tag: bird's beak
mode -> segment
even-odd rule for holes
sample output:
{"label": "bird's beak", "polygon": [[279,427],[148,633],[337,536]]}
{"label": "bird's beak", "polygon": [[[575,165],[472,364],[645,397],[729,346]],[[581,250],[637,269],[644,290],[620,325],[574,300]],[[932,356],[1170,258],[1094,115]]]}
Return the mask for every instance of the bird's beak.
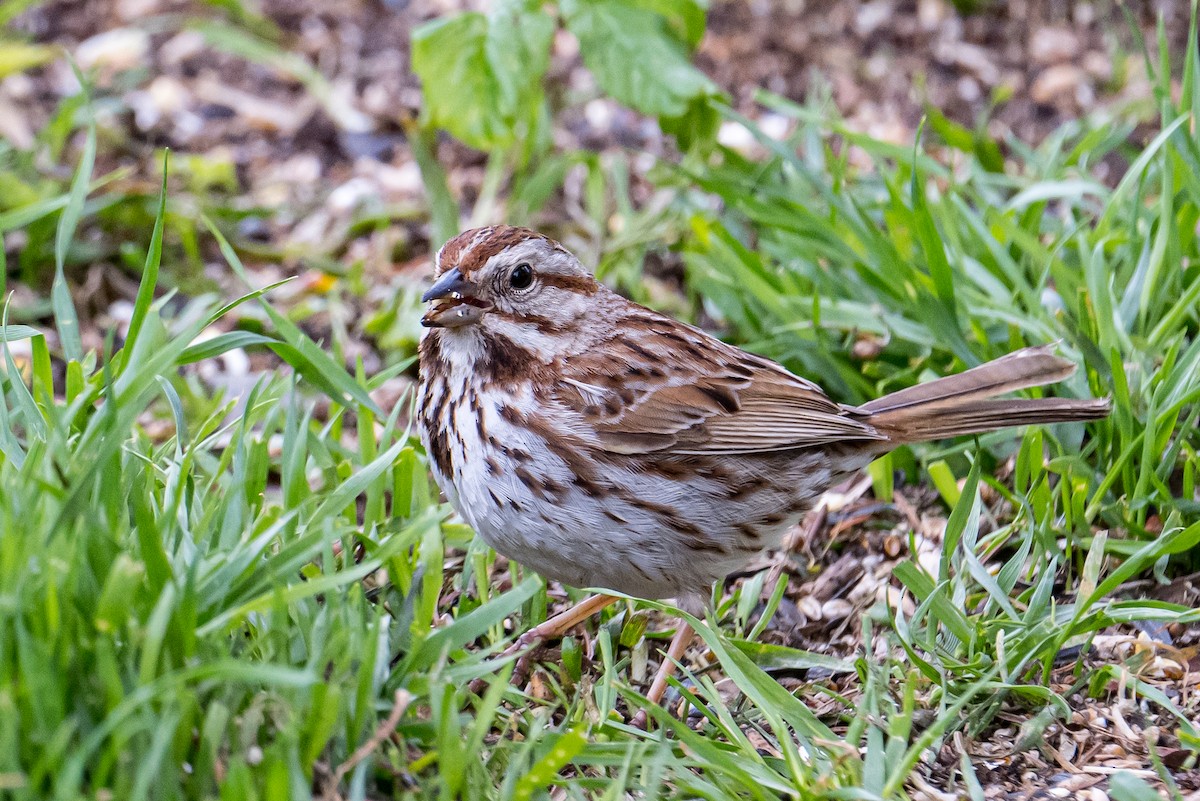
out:
{"label": "bird's beak", "polygon": [[444,273],[422,297],[422,302],[434,302],[422,319],[422,325],[426,327],[441,327],[454,328],[478,321],[492,306],[478,297],[477,287],[466,279],[458,269],[454,268]]}

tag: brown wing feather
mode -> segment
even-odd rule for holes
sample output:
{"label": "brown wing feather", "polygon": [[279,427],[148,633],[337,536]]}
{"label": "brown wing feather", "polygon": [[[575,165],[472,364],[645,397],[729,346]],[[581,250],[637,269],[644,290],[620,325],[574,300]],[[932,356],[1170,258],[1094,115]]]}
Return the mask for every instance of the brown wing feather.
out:
{"label": "brown wing feather", "polygon": [[847,409],[833,402],[814,384],[791,374],[772,362],[747,354],[694,329],[648,311],[634,318],[610,341],[565,362],[556,399],[581,418],[582,425],[594,433],[601,447],[616,453],[730,454],[786,450],[849,440],[884,440],[883,436]]}

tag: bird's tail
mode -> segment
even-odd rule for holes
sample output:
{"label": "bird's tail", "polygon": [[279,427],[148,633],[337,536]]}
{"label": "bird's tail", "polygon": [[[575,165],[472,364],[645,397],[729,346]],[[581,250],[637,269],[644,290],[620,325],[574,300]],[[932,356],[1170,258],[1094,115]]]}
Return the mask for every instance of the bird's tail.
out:
{"label": "bird's tail", "polygon": [[1051,353],[1053,344],[1023,349],[963,372],[901,390],[858,407],[858,411],[867,413],[866,421],[887,438],[890,445],[927,441],[1023,425],[1092,420],[1106,417],[1110,411],[1109,399],[995,399],[997,395],[1062,381],[1074,372],[1075,364]]}

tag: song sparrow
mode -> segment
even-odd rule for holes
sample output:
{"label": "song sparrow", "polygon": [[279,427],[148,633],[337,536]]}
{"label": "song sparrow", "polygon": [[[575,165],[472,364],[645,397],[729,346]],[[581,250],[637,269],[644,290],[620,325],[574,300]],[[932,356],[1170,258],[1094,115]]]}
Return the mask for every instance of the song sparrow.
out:
{"label": "song sparrow", "polygon": [[420,345],[420,431],[437,482],[464,519],[498,552],[566,585],[606,588],[642,598],[673,598],[690,611],[699,612],[712,584],[772,545],[835,483],[898,445],[1027,424],[1096,419],[1109,413],[1107,400],[992,399],[999,394],[1062,380],[1075,366],[1044,347],[1028,348],[959,374],[906,389],[858,407],[835,403],[816,385],[775,364],[621,297],[603,285],[562,245],[529,229],[499,226],[468,231],[446,242],[436,257],[436,282],[422,300],[433,303],[421,322],[429,329]]}

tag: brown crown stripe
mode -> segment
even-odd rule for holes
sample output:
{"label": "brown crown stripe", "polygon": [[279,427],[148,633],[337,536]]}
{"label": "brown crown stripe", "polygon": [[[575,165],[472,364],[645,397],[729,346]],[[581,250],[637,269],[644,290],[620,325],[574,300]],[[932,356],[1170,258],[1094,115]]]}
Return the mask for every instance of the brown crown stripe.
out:
{"label": "brown crown stripe", "polygon": [[529,380],[537,360],[537,356],[507,337],[501,335],[486,333],[481,338],[484,354],[477,367],[477,371],[484,379],[485,390],[492,384],[511,386]]}
{"label": "brown crown stripe", "polygon": [[495,226],[488,228],[469,230],[449,240],[442,248],[439,261],[440,272],[444,272],[455,267],[466,277],[483,266],[492,257],[508,248],[530,239],[550,241],[548,237],[530,229],[512,226]]}

